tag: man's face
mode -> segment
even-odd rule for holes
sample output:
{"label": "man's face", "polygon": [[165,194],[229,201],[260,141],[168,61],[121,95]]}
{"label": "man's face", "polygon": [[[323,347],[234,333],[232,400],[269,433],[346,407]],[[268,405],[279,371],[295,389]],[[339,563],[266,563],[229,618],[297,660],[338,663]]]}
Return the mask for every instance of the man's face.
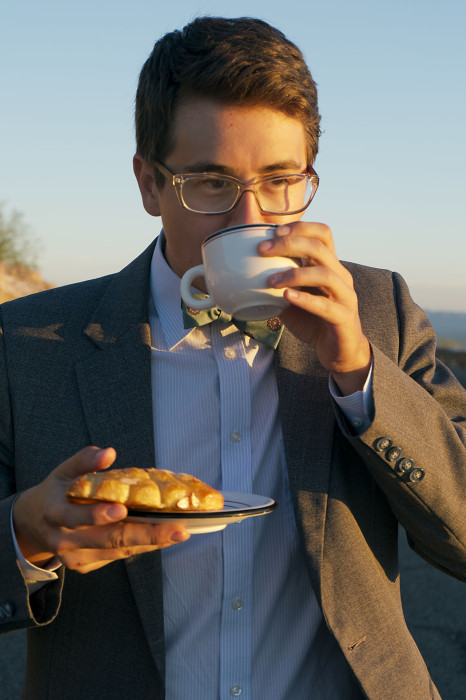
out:
{"label": "man's face", "polygon": [[[206,99],[193,99],[177,107],[173,130],[173,148],[165,159],[165,165],[174,173],[209,171],[231,175],[246,183],[264,175],[305,172],[307,165],[306,137],[303,124],[275,109],[263,106],[228,106]],[[191,212],[180,206],[173,184],[167,180],[161,189],[157,188],[152,168],[136,155],[135,170],[146,210],[153,215],[161,215],[166,239],[165,257],[175,273],[181,277],[186,270],[202,262],[201,243],[210,234],[225,227],[257,223],[286,223],[300,219],[303,215],[281,216],[262,213],[251,191],[244,192],[236,207],[227,214],[208,215]]]}

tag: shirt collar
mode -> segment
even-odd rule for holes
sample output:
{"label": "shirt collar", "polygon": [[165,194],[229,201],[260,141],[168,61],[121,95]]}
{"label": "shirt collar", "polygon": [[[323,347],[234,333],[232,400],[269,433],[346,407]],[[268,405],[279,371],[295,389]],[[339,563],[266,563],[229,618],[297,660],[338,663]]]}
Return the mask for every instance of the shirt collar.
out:
{"label": "shirt collar", "polygon": [[180,290],[180,279],[168,264],[164,257],[165,237],[162,229],[155,247],[151,263],[150,282],[150,291],[152,300],[168,347],[172,347],[185,338],[193,329],[184,329]]}

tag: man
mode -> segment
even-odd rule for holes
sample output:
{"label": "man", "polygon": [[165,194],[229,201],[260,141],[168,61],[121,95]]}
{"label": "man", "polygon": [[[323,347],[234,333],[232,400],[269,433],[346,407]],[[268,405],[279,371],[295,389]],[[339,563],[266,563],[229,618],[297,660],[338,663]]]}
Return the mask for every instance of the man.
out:
{"label": "man", "polygon": [[[399,593],[396,544],[398,521],[406,528],[412,547],[432,563],[459,578],[465,577],[465,393],[435,357],[435,335],[397,274],[339,262],[328,226],[299,221],[312,197],[319,128],[315,85],[299,51],[278,31],[258,20],[203,18],[160,39],[141,72],[136,105],[137,152],[133,165],[146,211],[162,218],[163,232],[147,251],[117,275],[51,291],[3,307],[0,434],[3,630],[30,627],[24,698],[287,698],[424,700],[439,697],[404,622]],[[201,260],[200,244],[207,235],[222,228],[248,223],[279,223],[274,240],[259,247],[258,254],[302,259],[303,265],[269,280],[291,303],[281,318],[285,328],[275,351],[224,321],[184,330],[178,279]],[[219,489],[268,495],[280,504],[275,512],[211,534],[190,536],[183,526],[127,524],[124,505],[70,505],[63,494],[74,476],[110,466],[154,466],[191,472]],[[265,203],[265,187],[290,188],[293,177],[310,183],[297,211],[278,198]],[[228,206],[215,204],[219,188],[229,193]]]}

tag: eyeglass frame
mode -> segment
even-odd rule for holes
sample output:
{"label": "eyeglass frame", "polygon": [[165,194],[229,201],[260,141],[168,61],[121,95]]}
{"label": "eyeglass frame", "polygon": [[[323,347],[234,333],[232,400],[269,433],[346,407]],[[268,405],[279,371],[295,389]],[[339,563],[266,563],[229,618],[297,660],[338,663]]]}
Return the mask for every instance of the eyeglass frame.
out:
{"label": "eyeglass frame", "polygon": [[[296,210],[279,212],[268,211],[261,206],[256,191],[256,186],[262,183],[275,178],[283,177],[283,175],[277,174],[270,175],[259,178],[247,184],[242,182],[233,176],[212,172],[197,172],[175,173],[160,161],[156,161],[153,167],[168,181],[174,186],[178,200],[182,207],[191,212],[206,215],[219,215],[231,212],[238,204],[244,192],[248,191],[252,192],[259,207],[263,213],[279,216],[288,216],[300,213],[306,210],[311,203],[317,191],[319,184],[319,177],[313,167],[309,165],[305,173],[292,173],[287,176],[298,175],[305,175],[314,187],[309,200],[304,206]],[[227,209],[216,212],[204,212],[190,208],[186,203],[182,195],[182,187],[186,178],[193,177],[203,176],[215,178],[221,178],[231,182],[238,186],[237,196],[232,206]]]}

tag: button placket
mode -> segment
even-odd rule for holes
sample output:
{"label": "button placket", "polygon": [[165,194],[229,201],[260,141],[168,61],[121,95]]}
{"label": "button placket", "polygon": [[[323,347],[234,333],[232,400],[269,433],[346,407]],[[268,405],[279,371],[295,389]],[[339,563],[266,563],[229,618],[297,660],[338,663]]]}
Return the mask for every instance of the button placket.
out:
{"label": "button placket", "polygon": [[[223,595],[220,632],[220,682],[223,689],[222,697],[229,694],[233,697],[250,694],[251,663],[252,653],[250,627],[252,623],[250,616],[251,609],[253,558],[253,541],[250,523],[245,522],[237,527],[228,527],[222,532],[223,550]],[[227,491],[252,493],[252,470],[250,374],[242,337],[239,333],[222,336],[212,328],[211,339],[218,368],[221,424],[221,450],[222,490]]]}

